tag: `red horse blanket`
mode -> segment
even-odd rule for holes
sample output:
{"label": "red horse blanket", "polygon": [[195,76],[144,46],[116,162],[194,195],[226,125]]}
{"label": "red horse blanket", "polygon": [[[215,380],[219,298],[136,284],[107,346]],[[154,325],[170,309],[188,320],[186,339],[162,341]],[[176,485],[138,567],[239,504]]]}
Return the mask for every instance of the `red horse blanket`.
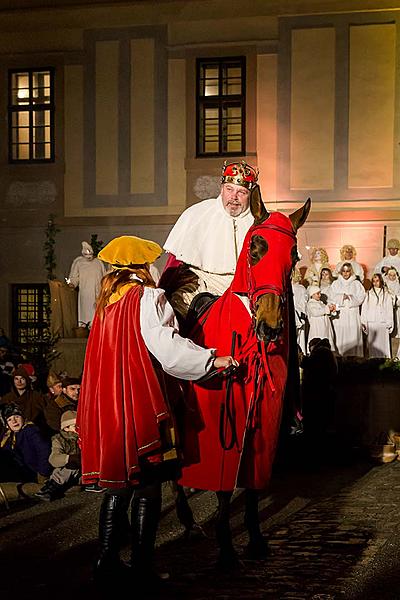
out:
{"label": "red horse blanket", "polygon": [[[231,449],[224,449],[221,444],[221,424],[228,447],[232,437],[232,428],[226,418],[226,410],[220,408],[225,404],[227,382],[218,378],[203,385],[193,383],[189,384],[188,406],[183,434],[185,466],[179,483],[185,486],[201,489],[230,491],[237,487],[256,489],[265,489],[269,481],[277,443],[282,410],[282,403],[287,375],[287,331],[278,342],[269,344],[268,355],[259,351],[258,343],[252,327],[250,314],[240,298],[229,290],[210,309],[204,324],[200,323],[192,338],[197,342],[208,347],[217,347],[220,355],[229,355],[231,351],[231,332],[234,328],[237,333],[235,356],[241,363],[240,369],[235,376],[232,387],[233,402],[232,409],[236,441]],[[225,415],[221,423],[221,410]]]}

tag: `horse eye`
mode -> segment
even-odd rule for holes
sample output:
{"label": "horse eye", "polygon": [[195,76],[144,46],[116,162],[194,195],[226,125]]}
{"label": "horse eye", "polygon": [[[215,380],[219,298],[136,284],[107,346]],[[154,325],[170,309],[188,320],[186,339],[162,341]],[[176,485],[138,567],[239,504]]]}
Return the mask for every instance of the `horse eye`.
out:
{"label": "horse eye", "polygon": [[252,236],[250,247],[250,261],[252,266],[256,265],[267,252],[268,250],[268,244],[265,238],[259,235]]}

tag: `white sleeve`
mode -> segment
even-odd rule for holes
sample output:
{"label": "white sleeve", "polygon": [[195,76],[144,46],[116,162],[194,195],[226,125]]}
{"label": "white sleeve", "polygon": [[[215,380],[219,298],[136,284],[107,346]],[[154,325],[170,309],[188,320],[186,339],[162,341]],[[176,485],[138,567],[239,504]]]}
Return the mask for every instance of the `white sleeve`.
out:
{"label": "white sleeve", "polygon": [[196,380],[206,374],[211,367],[215,353],[214,349],[206,349],[197,345],[189,339],[180,336],[178,330],[178,324],[173,309],[166,299],[164,290],[145,287],[140,306],[140,325],[143,338],[147,348],[160,363],[164,371],[173,376],[188,380]]}
{"label": "white sleeve", "polygon": [[72,263],[70,272],[69,277],[70,282],[75,288],[78,287],[79,283],[79,262],[81,257],[77,257]]}
{"label": "white sleeve", "polygon": [[352,307],[356,307],[360,306],[363,302],[366,296],[366,293],[364,288],[360,282],[356,281],[354,283],[359,285],[352,286],[354,287],[353,292],[355,293],[349,294],[350,298],[350,301],[349,306]]}
{"label": "white sleeve", "polygon": [[329,308],[321,303],[316,302],[312,301],[309,301],[306,308],[308,316],[312,317],[316,317],[323,316],[327,314],[329,315],[330,313]]}

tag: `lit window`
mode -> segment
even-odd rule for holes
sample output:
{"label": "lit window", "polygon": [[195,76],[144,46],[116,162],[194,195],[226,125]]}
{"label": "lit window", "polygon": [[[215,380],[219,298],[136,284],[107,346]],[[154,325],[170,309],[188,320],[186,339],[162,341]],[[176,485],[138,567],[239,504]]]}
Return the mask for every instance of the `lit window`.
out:
{"label": "lit window", "polygon": [[245,155],[245,57],[236,58],[210,59],[198,59],[197,66],[197,155]]}
{"label": "lit window", "polygon": [[32,339],[36,344],[40,344],[41,340],[49,325],[49,310],[50,298],[48,284],[16,284],[12,286],[12,323],[13,341],[16,343],[26,347],[32,346]]}
{"label": "lit window", "polygon": [[54,69],[28,69],[21,71],[9,71],[9,162],[31,161],[29,162],[54,161]]}

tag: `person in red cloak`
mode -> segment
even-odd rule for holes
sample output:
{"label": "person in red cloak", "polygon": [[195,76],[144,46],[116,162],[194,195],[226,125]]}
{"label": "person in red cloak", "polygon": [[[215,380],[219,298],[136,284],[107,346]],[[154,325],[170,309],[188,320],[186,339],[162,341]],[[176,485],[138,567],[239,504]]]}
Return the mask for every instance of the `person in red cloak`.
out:
{"label": "person in red cloak", "polygon": [[215,349],[205,349],[179,335],[175,315],[162,290],[157,289],[149,271],[149,265],[161,255],[162,249],[158,244],[132,236],[122,236],[111,241],[99,254],[100,259],[111,264],[114,269],[103,280],[86,352],[77,421],[77,426],[82,454],[82,484],[97,484],[107,489],[100,509],[99,522],[100,553],[94,569],[97,579],[105,583],[126,569],[119,559],[120,539],[128,507],[132,498],[131,534],[132,538],[132,565],[135,579],[151,586],[157,578],[151,566],[156,535],[161,509],[161,482],[171,478],[176,460],[175,431],[171,409],[165,394],[160,366],[167,373],[185,380],[202,378],[211,368],[225,368],[236,362],[230,356],[216,357]]}

